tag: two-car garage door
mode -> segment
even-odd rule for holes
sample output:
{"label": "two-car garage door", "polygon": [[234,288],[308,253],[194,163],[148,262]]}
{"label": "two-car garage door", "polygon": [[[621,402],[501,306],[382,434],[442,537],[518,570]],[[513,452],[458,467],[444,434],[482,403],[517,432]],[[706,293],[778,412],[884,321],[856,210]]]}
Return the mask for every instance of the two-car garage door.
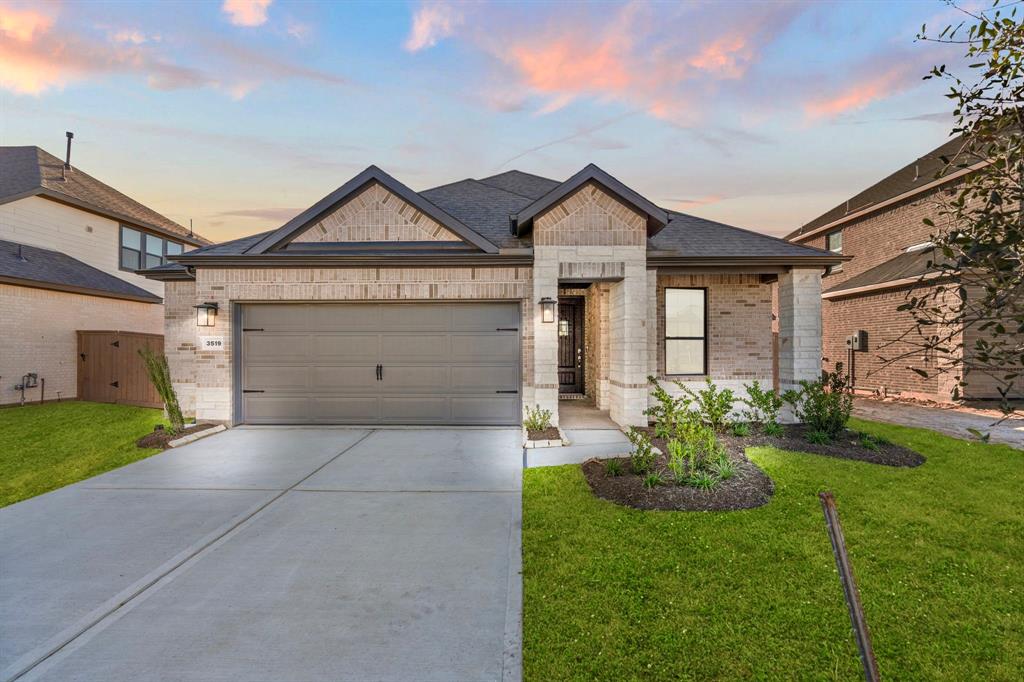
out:
{"label": "two-car garage door", "polygon": [[520,362],[519,305],[514,303],[433,304],[429,303],[355,303],[351,304],[249,304],[242,306],[242,355],[240,359],[241,421],[256,424],[318,423],[339,424],[465,424],[512,425],[520,423]]}

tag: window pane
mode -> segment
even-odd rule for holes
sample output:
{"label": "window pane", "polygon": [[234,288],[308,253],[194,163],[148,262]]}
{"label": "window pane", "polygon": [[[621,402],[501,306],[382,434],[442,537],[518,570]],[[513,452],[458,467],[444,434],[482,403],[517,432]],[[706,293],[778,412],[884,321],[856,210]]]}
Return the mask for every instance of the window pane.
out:
{"label": "window pane", "polygon": [[140,255],[139,251],[126,248],[121,248],[121,267],[133,270],[139,269]]}
{"label": "window pane", "polygon": [[178,255],[182,253],[182,245],[178,243],[169,241],[166,243],[167,255]]}
{"label": "window pane", "polygon": [[704,374],[704,340],[683,340],[667,339],[666,344],[666,374]]}
{"label": "window pane", "polygon": [[704,290],[696,289],[665,289],[666,318],[666,329],[665,336],[670,337],[703,337],[705,325],[704,320]]}
{"label": "window pane", "polygon": [[121,227],[121,232],[122,246],[131,249],[138,251],[142,251],[141,240],[141,233],[126,227]]}
{"label": "window pane", "polygon": [[147,254],[145,260],[146,268],[156,267],[163,264],[163,257]]}
{"label": "window pane", "polygon": [[146,235],[146,250],[147,254],[161,256],[163,255],[163,240],[151,235]]}
{"label": "window pane", "polygon": [[835,232],[827,235],[827,249],[838,254],[842,252],[842,232]]}

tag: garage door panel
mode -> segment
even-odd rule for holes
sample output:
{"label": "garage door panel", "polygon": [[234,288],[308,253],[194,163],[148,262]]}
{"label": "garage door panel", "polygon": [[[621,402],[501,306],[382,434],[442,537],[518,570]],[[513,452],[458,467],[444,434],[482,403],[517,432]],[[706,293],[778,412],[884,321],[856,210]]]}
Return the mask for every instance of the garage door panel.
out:
{"label": "garage door panel", "polygon": [[400,333],[398,334],[382,335],[380,342],[380,360],[386,367],[394,363],[439,362],[448,362],[451,346],[450,337],[446,334],[426,334]]}
{"label": "garage door panel", "polygon": [[338,397],[334,396],[318,397],[311,406],[311,415],[316,421],[326,423],[337,422],[360,423],[370,424],[378,422],[380,418],[380,411],[379,398],[375,396],[367,396],[363,397],[353,396]]}
{"label": "garage door panel", "polygon": [[493,392],[497,390],[518,390],[518,367],[495,365],[490,366],[482,365],[474,365],[472,366],[454,366],[450,368],[450,385],[452,392]]}
{"label": "garage door panel", "polygon": [[313,304],[309,306],[310,330],[315,331],[340,331],[344,332],[367,331],[377,332],[381,325],[381,304],[353,304],[347,305]]}
{"label": "garage door panel", "polygon": [[246,305],[244,322],[246,328],[260,328],[266,331],[289,331],[294,330],[305,331],[309,329],[309,306],[305,305]]}
{"label": "garage door panel", "polygon": [[300,423],[309,420],[310,410],[310,398],[303,396],[297,396],[262,394],[246,394],[244,402],[246,420],[251,423]]}
{"label": "garage door panel", "polygon": [[248,365],[244,371],[243,388],[258,390],[306,390],[311,388],[311,368],[304,366],[258,366]]}
{"label": "garage door panel", "polygon": [[412,397],[382,396],[381,401],[381,417],[383,421],[394,423],[449,423],[449,399],[445,397]]}
{"label": "garage door panel", "polygon": [[519,419],[519,396],[509,396],[477,397],[455,397],[451,398],[452,423],[461,424],[500,424],[517,423]]}
{"label": "garage door panel", "polygon": [[518,349],[518,337],[513,333],[497,334],[468,333],[464,334],[452,334],[451,339],[451,357],[460,362],[488,360],[486,361],[501,360],[508,362],[509,357],[516,357]]}
{"label": "garage door panel", "polygon": [[270,334],[249,332],[244,336],[244,354],[246,361],[259,364],[270,361],[277,363],[284,362],[303,362],[308,358],[310,351],[310,336],[306,334]]}
{"label": "garage door panel", "polygon": [[380,332],[397,332],[446,331],[450,328],[451,320],[451,306],[444,304],[427,305],[423,304],[381,304],[380,309]]}
{"label": "garage door panel", "polygon": [[311,387],[315,393],[334,393],[349,392],[374,393],[379,390],[378,381],[376,377],[376,365],[371,366],[315,366],[312,371]]}
{"label": "garage door panel", "polygon": [[452,315],[451,330],[456,331],[478,331],[493,332],[498,329],[505,328],[517,328],[519,323],[519,305],[470,304],[452,306]]}
{"label": "garage door panel", "polygon": [[409,365],[393,366],[385,365],[382,370],[382,380],[379,387],[382,393],[393,393],[397,391],[410,391],[422,394],[444,394],[448,392],[449,384],[449,367],[442,365],[423,365],[413,366]]}
{"label": "garage door panel", "polygon": [[380,336],[374,333],[355,334],[335,333],[316,333],[311,340],[313,360],[317,362],[340,361],[346,364],[377,364],[380,350]]}

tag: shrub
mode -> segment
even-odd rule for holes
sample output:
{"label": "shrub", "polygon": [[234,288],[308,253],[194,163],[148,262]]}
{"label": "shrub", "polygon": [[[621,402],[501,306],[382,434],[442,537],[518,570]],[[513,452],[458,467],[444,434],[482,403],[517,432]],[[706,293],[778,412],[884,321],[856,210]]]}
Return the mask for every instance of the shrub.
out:
{"label": "shrub", "polygon": [[696,392],[678,381],[676,383],[680,388],[692,401],[695,408],[705,423],[712,427],[716,431],[723,431],[728,422],[728,418],[735,400],[733,392],[729,389],[720,389],[708,378],[704,389]]}
{"label": "shrub", "polygon": [[808,431],[805,435],[805,438],[809,443],[822,445],[829,444],[832,440],[832,436],[828,432],[816,429]]}
{"label": "shrub", "polygon": [[880,450],[881,441],[872,435],[865,433],[860,433],[858,442],[861,447],[876,452]]}
{"label": "shrub", "polygon": [[617,459],[607,459],[604,466],[606,476],[611,477],[616,477],[621,475],[623,471],[621,462]]}
{"label": "shrub", "polygon": [[687,480],[688,484],[693,487],[704,490],[710,490],[718,483],[718,479],[710,472],[706,471],[697,471]]}
{"label": "shrub", "polygon": [[749,423],[745,422],[734,422],[731,427],[732,434],[737,437],[745,437],[750,435],[751,431]]}
{"label": "shrub", "polygon": [[539,404],[532,408],[527,406],[525,411],[526,415],[524,421],[524,425],[528,431],[537,432],[543,431],[551,426],[551,418],[552,414],[550,410],[541,409]]}
{"label": "shrub", "polygon": [[643,486],[646,488],[651,489],[664,483],[663,477],[658,472],[650,472],[643,478]]}
{"label": "shrub", "polygon": [[649,472],[654,462],[655,456],[653,452],[653,447],[649,438],[645,432],[632,426],[627,433],[627,437],[634,446],[634,450],[630,456],[630,464],[632,472],[639,475]]}
{"label": "shrub", "polygon": [[726,456],[721,458],[714,464],[714,470],[718,478],[722,480],[726,480],[732,478],[735,474],[735,466],[731,460]]}
{"label": "shrub", "polygon": [[688,474],[689,467],[688,458],[688,454],[683,443],[676,439],[672,439],[667,442],[668,467],[677,483],[684,481]]}
{"label": "shrub", "polygon": [[784,429],[782,425],[774,422],[770,422],[763,425],[763,428],[766,435],[774,437],[780,437],[784,435]]}
{"label": "shrub", "polygon": [[744,411],[744,416],[750,421],[758,422],[765,425],[778,423],[780,411],[784,403],[783,399],[774,389],[761,387],[756,379],[752,384],[744,385],[748,397],[742,401],[750,408]]}
{"label": "shrub", "polygon": [[184,425],[184,420],[170,375],[166,355],[154,353],[148,346],[139,349],[139,355],[143,358],[150,380],[156,389],[164,404],[170,423],[169,431],[173,434],[180,432]]}
{"label": "shrub", "polygon": [[688,416],[690,399],[685,396],[673,396],[663,388],[654,376],[648,376],[648,382],[653,386],[652,395],[658,404],[645,410],[644,414],[652,418],[655,424],[655,435],[660,438],[669,438],[675,436],[680,421]]}
{"label": "shrub", "polygon": [[787,391],[783,398],[793,406],[797,417],[814,431],[824,432],[831,438],[838,436],[844,430],[852,412],[853,400],[852,390],[847,376],[842,373],[842,363],[836,363],[836,370],[824,374],[822,380],[813,382],[801,381],[802,391]]}

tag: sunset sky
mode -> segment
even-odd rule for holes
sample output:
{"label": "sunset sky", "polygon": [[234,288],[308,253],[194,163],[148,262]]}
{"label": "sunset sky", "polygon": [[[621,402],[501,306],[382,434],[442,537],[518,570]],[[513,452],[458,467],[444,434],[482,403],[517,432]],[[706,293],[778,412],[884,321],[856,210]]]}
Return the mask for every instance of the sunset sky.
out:
{"label": "sunset sky", "polygon": [[74,164],[116,188],[209,238],[223,240],[276,227],[373,162],[416,190],[515,168],[562,180],[591,161],[662,206],[778,235],[795,228],[946,140],[952,121],[941,84],[920,79],[935,63],[959,64],[959,51],[913,40],[923,23],[940,28],[958,15],[941,2],[689,3],[295,3],[278,0],[138,3],[0,2],[0,145],[36,145],[63,157],[64,130],[75,131]]}

